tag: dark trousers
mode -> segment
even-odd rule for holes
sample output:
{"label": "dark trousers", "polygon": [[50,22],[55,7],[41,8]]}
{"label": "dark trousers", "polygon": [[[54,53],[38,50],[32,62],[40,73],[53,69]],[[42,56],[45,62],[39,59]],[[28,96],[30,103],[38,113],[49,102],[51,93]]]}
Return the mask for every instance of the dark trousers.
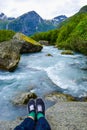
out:
{"label": "dark trousers", "polygon": [[42,118],[41,118],[36,122],[32,119],[31,118],[27,118],[18,126],[13,130],[51,130],[50,126],[47,121],[43,116]]}

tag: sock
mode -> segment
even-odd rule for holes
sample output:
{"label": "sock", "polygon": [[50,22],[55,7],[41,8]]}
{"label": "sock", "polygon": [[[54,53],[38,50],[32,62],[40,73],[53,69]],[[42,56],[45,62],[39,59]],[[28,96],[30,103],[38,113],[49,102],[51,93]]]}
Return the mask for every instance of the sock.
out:
{"label": "sock", "polygon": [[28,116],[30,116],[34,118],[35,120],[35,112],[33,111],[29,113]]}
{"label": "sock", "polygon": [[37,118],[38,120],[42,117],[44,117],[44,114],[40,112],[37,114]]}

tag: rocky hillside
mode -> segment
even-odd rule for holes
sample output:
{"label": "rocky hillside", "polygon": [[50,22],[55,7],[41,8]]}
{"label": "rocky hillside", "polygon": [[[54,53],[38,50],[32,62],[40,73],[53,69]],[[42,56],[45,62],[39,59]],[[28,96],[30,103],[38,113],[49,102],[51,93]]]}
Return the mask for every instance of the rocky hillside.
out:
{"label": "rocky hillside", "polygon": [[7,29],[8,27],[8,23],[15,19],[14,17],[7,17],[4,13],[0,13],[0,30],[3,29]]}
{"label": "rocky hillside", "polygon": [[64,15],[59,15],[61,16],[54,17],[51,21],[55,26],[64,21],[66,21],[64,20],[68,18]]}
{"label": "rocky hillside", "polygon": [[51,20],[45,20],[34,11],[33,11],[26,13],[15,19],[16,18],[10,18],[9,16],[9,18],[3,13],[1,13],[0,25],[0,29],[7,29],[12,30],[16,32],[21,32],[26,35],[31,35],[37,32],[44,32],[50,30],[51,30],[57,27],[60,22],[65,21],[63,20],[67,18],[68,17],[61,15],[63,16],[60,16],[56,17]]}
{"label": "rocky hillside", "polygon": [[0,20],[4,20],[8,18],[7,17],[4,13],[0,13]]}

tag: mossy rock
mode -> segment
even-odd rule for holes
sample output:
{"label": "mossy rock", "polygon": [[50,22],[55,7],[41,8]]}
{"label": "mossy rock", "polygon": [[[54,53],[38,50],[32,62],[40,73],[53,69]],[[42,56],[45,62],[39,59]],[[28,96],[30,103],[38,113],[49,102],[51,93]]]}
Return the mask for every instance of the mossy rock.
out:
{"label": "mossy rock", "polygon": [[28,92],[26,93],[22,93],[17,95],[17,98],[16,96],[13,100],[12,98],[12,103],[15,105],[26,105],[30,99],[33,99],[31,98],[36,99],[37,97],[38,96],[34,93]]}
{"label": "mossy rock", "polygon": [[46,99],[51,101],[58,102],[66,102],[73,101],[77,101],[76,98],[73,97],[73,96],[66,94],[65,94],[58,92],[54,92],[52,93],[51,93],[45,96]]}
{"label": "mossy rock", "polygon": [[25,53],[29,53],[40,52],[42,50],[43,46],[41,44],[29,37],[28,37],[21,33],[17,33],[13,36],[13,40],[15,40],[19,41],[21,48],[20,47],[20,52],[21,54]]}
{"label": "mossy rock", "polygon": [[16,33],[13,37],[13,39],[16,39],[22,41],[22,40],[32,44],[35,45],[43,46],[40,44],[40,43],[25,35],[21,33]]}
{"label": "mossy rock", "polygon": [[45,55],[48,56],[52,56],[52,57],[54,56],[49,53]]}
{"label": "mossy rock", "polygon": [[69,50],[64,50],[64,51],[60,53],[63,55],[74,55],[73,51]]}

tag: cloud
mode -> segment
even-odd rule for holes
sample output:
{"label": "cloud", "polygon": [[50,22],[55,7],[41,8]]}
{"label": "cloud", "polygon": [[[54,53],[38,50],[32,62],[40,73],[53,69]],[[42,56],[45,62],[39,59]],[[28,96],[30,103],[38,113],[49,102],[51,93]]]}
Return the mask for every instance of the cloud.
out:
{"label": "cloud", "polygon": [[87,1],[87,0],[62,0],[58,1],[60,0],[3,0],[5,1],[0,0],[0,10],[1,8],[0,12],[4,12],[6,15],[11,16],[17,17],[23,14],[32,10],[36,11],[38,14],[44,18],[49,19],[59,15],[66,14],[64,15],[70,16],[79,11],[80,8],[84,5],[86,5]]}

